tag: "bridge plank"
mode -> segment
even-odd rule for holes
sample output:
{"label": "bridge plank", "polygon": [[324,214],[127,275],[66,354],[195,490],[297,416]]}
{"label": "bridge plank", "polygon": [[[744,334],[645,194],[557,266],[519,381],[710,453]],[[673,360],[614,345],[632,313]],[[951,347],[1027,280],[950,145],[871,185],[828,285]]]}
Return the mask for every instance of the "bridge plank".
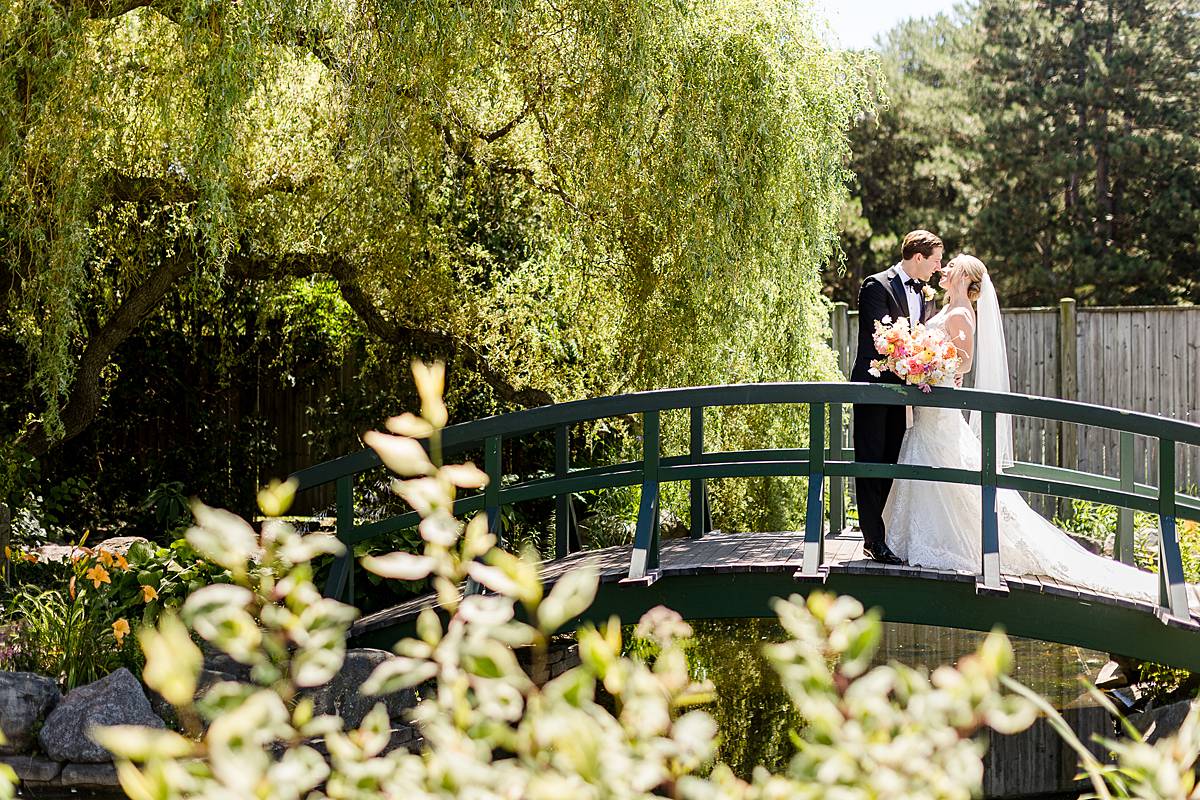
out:
{"label": "bridge plank", "polygon": [[[685,575],[749,573],[776,573],[791,574],[801,567],[803,556],[803,535],[797,532],[740,534],[715,532],[700,539],[685,537],[663,541],[660,562],[661,575]],[[884,565],[864,557],[861,538],[853,533],[826,537],[826,567],[831,574],[876,575],[881,577],[950,582],[974,582],[977,576],[966,571],[939,570],[903,565]],[[1152,604],[1069,585],[1044,576],[1001,574],[1010,590],[1049,594],[1138,611],[1153,616],[1156,610]],[[631,544],[592,551],[580,551],[543,565],[542,578],[547,585],[553,584],[568,571],[586,563],[596,567],[604,584],[619,581],[627,572]],[[375,631],[409,624],[423,608],[436,606],[436,595],[426,595],[359,619],[350,631],[353,638]],[[1194,608],[1193,617],[1200,620],[1200,608]]]}

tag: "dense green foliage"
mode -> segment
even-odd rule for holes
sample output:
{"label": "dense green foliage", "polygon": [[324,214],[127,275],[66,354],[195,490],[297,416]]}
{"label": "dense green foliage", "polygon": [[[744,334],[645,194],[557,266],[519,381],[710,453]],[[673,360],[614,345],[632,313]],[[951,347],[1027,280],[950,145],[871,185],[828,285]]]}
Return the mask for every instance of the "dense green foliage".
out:
{"label": "dense green foliage", "polygon": [[[178,463],[196,454],[209,469],[190,473],[188,488],[246,509],[244,485],[271,459],[272,433],[252,400],[257,380],[317,381],[351,364],[311,417],[314,456],[330,441],[345,449],[383,404],[398,405],[397,369],[415,354],[449,359],[451,406],[458,418],[518,406],[655,386],[832,376],[818,272],[835,247],[851,120],[871,106],[871,60],[832,51],[818,39],[810,9],[780,0],[714,0],[692,3],[490,0],[468,3],[200,2],[196,0],[110,0],[64,5],[43,0],[0,8],[0,335],[4,376],[30,391],[0,401],[5,436],[39,457],[86,433],[92,438],[31,482],[54,482],[82,461],[121,471],[147,448],[155,454],[107,485],[138,487],[124,506],[137,507],[154,485],[182,478]],[[733,438],[748,428],[791,436],[794,422],[765,414],[723,428]],[[91,430],[93,422],[130,437],[115,443]],[[730,490],[735,514],[750,507]]]}
{"label": "dense green foliage", "polygon": [[984,0],[953,17],[903,23],[885,38],[882,59],[892,106],[882,114],[864,119],[852,134],[858,193],[843,215],[848,272],[831,280],[838,299],[851,299],[861,277],[897,261],[899,236],[919,226],[941,233],[950,252],[971,251],[989,264],[1004,302],[1013,306],[1050,304],[1067,295],[1092,304],[1152,304],[1200,301],[1200,216],[1200,4],[1187,0]]}
{"label": "dense green foliage", "polygon": [[140,670],[141,654],[128,635],[140,625],[153,623],[164,609],[178,608],[191,592],[208,584],[228,581],[227,571],[203,559],[182,539],[165,548],[136,541],[123,556],[108,549],[74,545],[50,556],[18,547],[5,549],[10,558],[0,573],[0,669],[32,672],[56,679],[65,691],[99,679],[121,666]]}

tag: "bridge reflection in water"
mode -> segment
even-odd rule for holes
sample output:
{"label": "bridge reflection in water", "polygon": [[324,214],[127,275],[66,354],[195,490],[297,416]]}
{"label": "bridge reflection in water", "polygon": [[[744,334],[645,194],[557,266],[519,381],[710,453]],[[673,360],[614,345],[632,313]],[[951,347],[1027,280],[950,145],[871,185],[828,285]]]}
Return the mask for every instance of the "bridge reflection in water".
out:
{"label": "bridge reflection in water", "polygon": [[[1013,677],[1045,698],[1057,709],[1064,709],[1097,706],[1097,702],[1086,690],[1080,680],[1095,681],[1101,668],[1109,661],[1109,654],[1097,650],[1013,636],[1010,640],[1014,651],[1014,666]],[[880,648],[872,665],[883,664],[893,660],[915,667],[925,667],[931,671],[939,665],[956,663],[960,658],[976,651],[986,637],[987,633],[916,624],[884,622]]]}

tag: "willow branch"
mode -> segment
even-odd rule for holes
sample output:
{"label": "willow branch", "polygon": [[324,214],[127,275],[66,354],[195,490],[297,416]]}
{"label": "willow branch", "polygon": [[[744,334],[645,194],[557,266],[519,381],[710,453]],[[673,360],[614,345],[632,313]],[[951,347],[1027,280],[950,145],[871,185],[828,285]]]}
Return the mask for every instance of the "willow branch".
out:
{"label": "willow branch", "polygon": [[227,270],[248,279],[263,280],[283,274],[293,277],[305,277],[316,274],[328,274],[336,280],[342,297],[352,308],[371,334],[380,340],[426,352],[432,355],[455,359],[465,368],[475,373],[505,402],[525,407],[551,404],[555,401],[548,392],[534,387],[518,388],[475,347],[448,332],[401,324],[386,316],[362,288],[357,279],[357,269],[342,257],[320,254],[293,254],[278,258],[254,258],[235,256],[230,259]]}

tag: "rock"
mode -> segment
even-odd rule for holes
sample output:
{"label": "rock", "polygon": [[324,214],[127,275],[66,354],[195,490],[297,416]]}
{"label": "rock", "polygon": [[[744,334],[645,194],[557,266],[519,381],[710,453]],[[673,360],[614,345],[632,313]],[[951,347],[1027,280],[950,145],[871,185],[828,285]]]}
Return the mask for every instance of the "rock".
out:
{"label": "rock", "polygon": [[1082,535],[1068,534],[1075,542],[1093,554],[1098,555],[1103,555],[1103,544],[1095,540]]}
{"label": "rock", "polygon": [[105,550],[115,555],[127,556],[129,551],[132,546],[138,543],[143,543],[152,548],[153,546],[150,541],[144,537],[136,536],[121,536],[110,538],[100,542],[94,548],[98,550]]}
{"label": "rock", "polygon": [[221,675],[221,680],[233,680],[243,682],[251,682],[251,667],[241,663],[221,652],[206,652],[204,658],[204,670]]}
{"label": "rock", "polygon": [[90,764],[70,763],[63,766],[60,782],[63,787],[93,788],[106,789],[119,787],[119,782],[115,766],[111,763]]}
{"label": "rock", "polygon": [[34,727],[45,718],[61,700],[61,694],[54,680],[26,672],[0,672],[0,728],[7,740],[7,744],[0,746],[0,754],[22,753],[31,750],[36,740]]}
{"label": "rock", "polygon": [[63,765],[58,762],[31,755],[0,757],[0,762],[11,766],[22,783],[36,782],[41,783],[52,781],[60,774]]}
{"label": "rock", "polygon": [[328,684],[305,690],[304,694],[314,700],[314,714],[335,714],[343,718],[346,730],[356,728],[377,702],[384,701],[391,720],[402,720],[405,712],[416,705],[416,693],[410,689],[380,697],[363,695],[360,691],[360,687],[379,664],[392,656],[387,651],[365,648],[348,650],[342,669]]}
{"label": "rock", "polygon": [[401,748],[405,749],[411,752],[419,752],[424,742],[423,738],[417,728],[411,725],[407,725],[392,729],[388,744],[383,751],[388,752]]}
{"label": "rock", "polygon": [[33,551],[41,562],[64,562],[69,560],[75,555],[86,555],[86,553],[81,547],[74,545],[65,545],[49,544],[40,546]]}
{"label": "rock", "polygon": [[686,523],[669,509],[660,509],[660,537],[664,539],[679,538],[690,535],[690,529],[687,523]]}
{"label": "rock", "polygon": [[1145,736],[1148,743],[1152,744],[1164,737],[1169,736],[1177,732],[1190,709],[1192,701],[1186,700],[1155,708],[1136,714],[1129,715],[1129,721]]}
{"label": "rock", "polygon": [[110,754],[90,738],[88,732],[91,727],[101,725],[131,724],[159,728],[165,727],[163,720],[154,714],[139,682],[127,668],[121,668],[98,681],[75,689],[67,694],[46,720],[38,738],[42,748],[50,758],[62,761],[89,763],[99,763],[111,760]]}

